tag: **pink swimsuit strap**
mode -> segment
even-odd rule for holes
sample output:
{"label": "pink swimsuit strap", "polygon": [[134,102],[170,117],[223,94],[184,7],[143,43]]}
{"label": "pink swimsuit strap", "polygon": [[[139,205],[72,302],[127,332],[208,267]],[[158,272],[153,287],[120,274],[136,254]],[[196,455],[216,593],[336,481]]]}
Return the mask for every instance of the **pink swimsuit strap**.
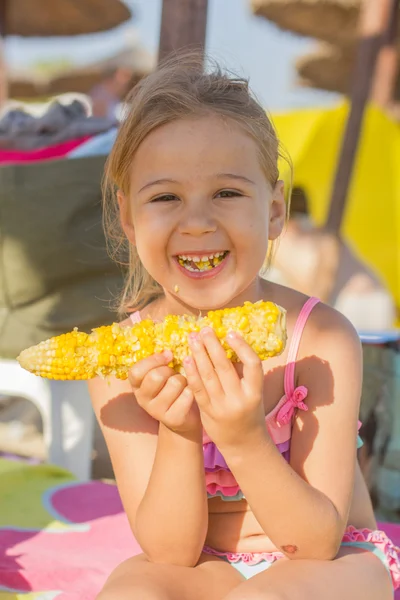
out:
{"label": "pink swimsuit strap", "polygon": [[315,297],[310,297],[303,306],[299,314],[296,322],[294,328],[291,341],[288,352],[287,360],[284,375],[284,389],[286,398],[291,398],[296,390],[295,381],[295,367],[301,339],[303,331],[309,316],[314,307],[321,301]]}
{"label": "pink swimsuit strap", "polygon": [[130,318],[133,324],[137,324],[138,323],[142,320],[141,319],[140,311],[136,311],[132,313],[131,313],[129,318]]}

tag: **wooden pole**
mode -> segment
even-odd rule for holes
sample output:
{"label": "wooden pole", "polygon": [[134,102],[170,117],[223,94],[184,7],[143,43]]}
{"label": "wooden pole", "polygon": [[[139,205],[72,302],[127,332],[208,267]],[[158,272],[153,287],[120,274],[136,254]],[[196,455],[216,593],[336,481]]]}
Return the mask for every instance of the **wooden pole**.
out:
{"label": "wooden pole", "polygon": [[387,28],[383,38],[382,46],[379,52],[375,72],[371,94],[371,101],[387,110],[393,104],[398,71],[398,52],[396,43],[398,28],[398,19],[400,0],[397,0],[391,3],[390,11]]}
{"label": "wooden pole", "polygon": [[398,0],[364,0],[360,17],[360,25],[361,39],[359,44],[351,94],[351,107],[347,122],[333,188],[328,215],[325,226],[326,231],[339,235],[344,214],[345,205],[354,164],[366,104],[370,94],[377,57],[384,38],[384,34],[390,26],[389,17],[395,15],[393,5],[397,4]]}
{"label": "wooden pole", "polygon": [[8,98],[8,78],[6,61],[5,54],[5,42],[7,30],[7,4],[8,0],[0,0],[0,109],[2,108],[5,102]]}
{"label": "wooden pole", "polygon": [[159,53],[158,57],[159,61],[163,59],[172,52],[187,46],[205,47],[208,0],[163,0],[161,24],[159,49]]}

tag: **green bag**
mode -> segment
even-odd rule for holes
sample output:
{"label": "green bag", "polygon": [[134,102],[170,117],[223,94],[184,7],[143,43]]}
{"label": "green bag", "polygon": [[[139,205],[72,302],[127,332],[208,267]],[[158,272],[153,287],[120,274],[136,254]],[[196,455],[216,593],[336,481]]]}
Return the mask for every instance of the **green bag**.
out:
{"label": "green bag", "polygon": [[101,197],[101,182],[105,160],[104,156],[57,160],[34,164],[5,166],[0,168],[0,357],[13,358],[24,348],[77,327],[85,331],[97,326],[115,321],[118,316],[111,310],[111,305],[123,283],[123,272],[107,255],[102,224]]}

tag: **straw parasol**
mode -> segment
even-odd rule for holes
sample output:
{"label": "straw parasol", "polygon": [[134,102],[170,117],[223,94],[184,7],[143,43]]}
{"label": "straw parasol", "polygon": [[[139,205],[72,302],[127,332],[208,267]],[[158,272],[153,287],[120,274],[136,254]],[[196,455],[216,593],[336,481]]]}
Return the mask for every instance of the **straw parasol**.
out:
{"label": "straw parasol", "polygon": [[[296,69],[299,76],[298,83],[303,86],[315,88],[327,91],[337,92],[346,95],[350,93],[351,85],[356,57],[356,48],[352,47],[342,48],[322,43],[317,46],[315,50],[303,55],[296,60]],[[400,101],[400,80],[398,77],[395,93],[395,100]]]}
{"label": "straw parasol", "polygon": [[108,30],[117,26],[131,18],[131,12],[121,0],[50,0],[0,0],[0,105],[7,99],[7,69],[1,42],[8,36],[13,35],[28,37],[68,36],[93,33]]}
{"label": "straw parasol", "polygon": [[343,45],[352,44],[357,36],[361,0],[250,0],[252,9],[255,15],[263,17],[273,22],[281,28],[303,36],[312,37],[325,41]]}
{"label": "straw parasol", "polygon": [[132,79],[127,89],[131,89],[142,77],[150,72],[155,67],[155,57],[140,47],[125,49],[109,58],[78,68],[71,69],[55,76],[48,82],[47,91],[49,95],[54,95],[74,91],[72,92],[88,93],[93,87],[99,83],[111,72],[119,68],[123,68],[132,72]]}
{"label": "straw parasol", "polygon": [[20,73],[9,76],[8,85],[9,98],[33,98],[47,95],[43,91],[41,81],[34,78],[27,74]]}
{"label": "straw parasol", "polygon": [[321,43],[313,50],[299,57],[295,62],[296,71],[299,77],[298,82],[300,85],[345,94],[349,93],[351,84],[351,80],[355,59],[355,54],[354,50],[344,50],[339,47]]}
{"label": "straw parasol", "polygon": [[33,74],[25,69],[11,72],[9,79],[9,94],[11,98],[21,98],[26,99],[41,96],[52,96],[72,92],[87,94],[95,86],[114,70],[122,68],[132,72],[132,80],[127,86],[129,90],[139,79],[150,72],[155,67],[155,57],[139,46],[126,48],[108,58],[81,66],[62,71],[47,77],[39,74]]}
{"label": "straw parasol", "polygon": [[27,37],[67,36],[94,33],[108,30],[117,26],[130,19],[132,15],[128,7],[120,0],[0,0],[0,27],[1,35],[5,36],[14,35]]}

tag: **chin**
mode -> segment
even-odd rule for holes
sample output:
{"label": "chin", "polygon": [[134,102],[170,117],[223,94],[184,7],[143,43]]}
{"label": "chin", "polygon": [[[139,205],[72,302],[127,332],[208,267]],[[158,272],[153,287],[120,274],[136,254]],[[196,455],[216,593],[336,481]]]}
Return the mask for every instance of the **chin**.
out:
{"label": "chin", "polygon": [[241,305],[243,302],[240,292],[227,294],[221,293],[221,290],[215,290],[214,294],[208,290],[204,291],[204,295],[200,292],[195,295],[189,294],[184,294],[179,298],[181,302],[189,307],[194,311],[206,312],[212,310],[222,309],[230,306],[233,307]]}

